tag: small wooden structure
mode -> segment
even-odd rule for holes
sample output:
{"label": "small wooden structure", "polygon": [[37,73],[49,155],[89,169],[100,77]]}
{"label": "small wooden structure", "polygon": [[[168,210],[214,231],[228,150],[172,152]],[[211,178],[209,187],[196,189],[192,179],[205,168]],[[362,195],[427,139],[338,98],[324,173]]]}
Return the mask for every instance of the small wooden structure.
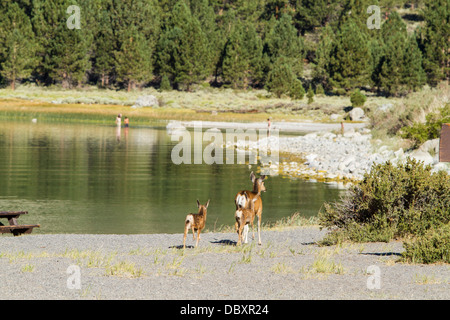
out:
{"label": "small wooden structure", "polygon": [[440,139],[439,158],[440,163],[441,162],[450,162],[450,125],[448,122],[447,124],[443,124],[442,127]]}
{"label": "small wooden structure", "polygon": [[28,234],[32,232],[33,228],[38,227],[40,227],[40,225],[18,225],[17,220],[21,215],[25,214],[29,214],[28,213],[27,211],[19,211],[15,212],[11,211],[0,211],[0,218],[4,218],[8,219],[9,225],[4,225],[0,222],[0,233],[11,233],[15,236],[22,235],[20,234],[28,233]]}

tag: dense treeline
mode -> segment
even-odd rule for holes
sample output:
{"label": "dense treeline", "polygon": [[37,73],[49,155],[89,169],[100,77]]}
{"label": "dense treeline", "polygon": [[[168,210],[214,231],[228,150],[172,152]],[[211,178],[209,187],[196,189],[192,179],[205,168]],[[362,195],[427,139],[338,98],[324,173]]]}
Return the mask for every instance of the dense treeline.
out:
{"label": "dense treeline", "polygon": [[[400,95],[420,88],[426,83],[433,86],[449,77],[449,43],[450,29],[448,0],[262,0],[7,0],[2,0],[0,4],[0,73],[2,83],[13,88],[18,81],[34,82],[40,85],[58,84],[65,88],[94,84],[100,87],[132,88],[150,85],[165,89],[192,90],[193,86],[204,83],[235,88],[265,88],[277,95],[287,94],[294,98],[301,98],[310,85],[343,94],[359,87],[391,95]],[[411,6],[417,13],[408,18],[419,20],[421,26],[411,32],[396,9]],[[366,11],[369,5],[379,5],[381,9],[381,28],[368,29],[367,20],[373,14]],[[80,28],[68,28],[67,20],[75,13],[67,9],[72,5],[80,6]],[[306,78],[303,71],[306,64],[311,71]]]}

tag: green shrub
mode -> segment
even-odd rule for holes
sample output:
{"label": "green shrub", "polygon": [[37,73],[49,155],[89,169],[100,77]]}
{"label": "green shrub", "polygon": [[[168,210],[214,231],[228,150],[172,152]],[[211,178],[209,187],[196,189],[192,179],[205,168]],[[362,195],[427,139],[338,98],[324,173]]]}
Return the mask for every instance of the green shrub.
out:
{"label": "green shrub", "polygon": [[316,87],[315,94],[318,95],[324,95],[325,93],[324,89],[322,85],[323,84],[318,84]]}
{"label": "green shrub", "polygon": [[366,101],[367,98],[366,97],[363,93],[361,93],[359,89],[357,89],[351,94],[350,99],[351,103],[354,108],[357,107],[362,107]]}
{"label": "green shrub", "polygon": [[160,86],[160,90],[163,91],[168,91],[172,90],[171,83],[170,85],[170,81],[167,75],[163,75],[161,79]]}
{"label": "green shrub", "polygon": [[346,195],[338,202],[324,204],[325,211],[319,213],[319,222],[322,227],[330,228],[332,232],[324,239],[323,244],[331,244],[347,240],[358,242],[383,241],[387,242],[395,238],[406,236],[421,236],[434,227],[439,227],[450,222],[450,177],[444,170],[433,174],[430,166],[424,166],[421,162],[408,158],[406,163],[396,167],[389,162],[373,166],[370,173],[364,175],[364,179],[349,189]]}
{"label": "green shrub", "polygon": [[302,84],[300,80],[296,79],[295,79],[291,87],[289,95],[292,99],[297,100],[302,100],[305,94],[305,91]]}
{"label": "green shrub", "polygon": [[438,113],[431,113],[426,116],[426,123],[416,123],[411,126],[406,126],[402,128],[401,133],[402,138],[409,139],[414,142],[414,147],[418,147],[426,141],[432,139],[439,138],[441,129],[443,123],[450,123],[450,104],[448,104],[440,109]]}
{"label": "green shrub", "polygon": [[441,262],[450,263],[450,225],[448,223],[438,228],[433,228],[429,230],[422,236],[420,236],[413,240],[403,243],[405,250],[402,254],[402,259],[405,261],[415,263],[430,263]]}

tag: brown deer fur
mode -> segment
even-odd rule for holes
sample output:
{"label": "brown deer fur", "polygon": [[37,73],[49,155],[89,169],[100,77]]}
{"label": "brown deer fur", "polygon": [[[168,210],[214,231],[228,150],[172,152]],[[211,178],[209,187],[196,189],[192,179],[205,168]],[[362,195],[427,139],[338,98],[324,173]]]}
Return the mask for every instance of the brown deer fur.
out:
{"label": "brown deer fur", "polygon": [[[205,205],[201,205],[197,199],[197,203],[199,210],[197,214],[190,213],[186,216],[185,221],[184,233],[183,248],[185,248],[186,239],[189,229],[191,229],[193,234],[193,239],[196,240],[196,246],[197,248],[200,237],[200,232],[204,229],[206,222],[207,213],[207,209],[209,205],[210,200],[209,199]],[[195,237],[195,231],[197,231],[197,240]]]}
{"label": "brown deer fur", "polygon": [[[251,171],[250,178],[253,184],[253,191],[243,190],[237,193],[235,200],[236,210],[238,210],[240,206],[248,209],[251,201],[255,198],[254,207],[255,214],[258,218],[258,244],[261,245],[261,237],[260,233],[262,213],[262,200],[260,196],[261,192],[265,192],[266,190],[264,183],[266,176],[262,175],[258,178],[256,178],[255,174]],[[252,225],[252,239],[254,239],[254,231]]]}
{"label": "brown deer fur", "polygon": [[253,223],[255,215],[254,205],[258,198],[254,197],[250,202],[250,208],[242,208],[240,204],[238,208],[235,213],[236,224],[235,224],[238,235],[238,240],[237,245],[241,245],[241,241],[247,244],[248,232],[248,227],[243,234],[244,227],[249,224],[251,225],[253,231]]}

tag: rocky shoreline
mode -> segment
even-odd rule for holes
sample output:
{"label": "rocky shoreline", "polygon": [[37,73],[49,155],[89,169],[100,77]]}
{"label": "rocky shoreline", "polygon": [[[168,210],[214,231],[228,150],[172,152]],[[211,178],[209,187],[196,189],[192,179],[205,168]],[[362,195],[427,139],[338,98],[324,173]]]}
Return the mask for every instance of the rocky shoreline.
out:
{"label": "rocky shoreline", "polygon": [[[377,141],[373,142],[372,136],[369,129],[364,128],[352,129],[342,134],[337,134],[327,131],[321,131],[293,137],[276,137],[264,138],[257,141],[238,141],[234,143],[228,142],[226,147],[233,147],[241,151],[266,152],[278,148],[280,156],[280,162],[263,164],[273,172],[289,176],[328,182],[352,182],[361,180],[366,172],[370,172],[372,166],[390,161],[395,165],[405,162],[408,157],[421,161],[426,165],[431,165],[433,171],[444,170],[450,174],[450,163],[439,162],[439,139],[428,141],[417,150],[406,152],[401,148],[395,151]],[[294,156],[292,161],[282,159]]]}
{"label": "rocky shoreline", "polygon": [[[233,141],[224,141],[214,147],[231,148],[235,149],[239,153],[252,154],[254,159],[258,158],[261,163],[261,170],[267,174],[275,175],[279,174],[286,176],[330,183],[345,184],[355,182],[363,179],[365,173],[370,172],[373,165],[384,163],[389,161],[395,165],[406,162],[408,157],[421,161],[426,165],[431,165],[433,171],[444,170],[450,174],[450,163],[439,162],[439,139],[429,140],[416,150],[405,151],[401,148],[395,150],[383,144],[381,140],[375,140],[364,122],[350,123],[344,123],[345,131],[341,133],[342,128],[340,123],[316,123],[312,122],[304,123],[274,122],[271,127],[277,130],[277,134],[264,138]],[[231,129],[240,130],[245,134],[246,130],[267,130],[267,124],[259,122],[251,123],[220,122],[170,121],[167,127],[169,134],[178,130],[184,130],[196,128],[220,131]],[[277,150],[279,154],[277,162],[273,157],[263,158],[261,154],[268,155]],[[298,135],[287,136],[293,133]]]}

